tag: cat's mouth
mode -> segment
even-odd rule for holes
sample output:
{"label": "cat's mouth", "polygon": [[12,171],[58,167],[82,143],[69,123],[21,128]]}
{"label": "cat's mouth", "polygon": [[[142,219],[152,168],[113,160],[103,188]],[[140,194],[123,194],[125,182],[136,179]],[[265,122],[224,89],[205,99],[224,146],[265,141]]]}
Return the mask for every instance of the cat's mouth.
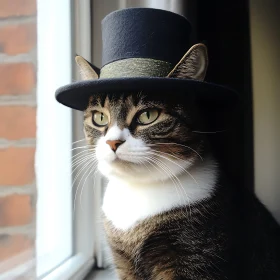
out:
{"label": "cat's mouth", "polygon": [[187,168],[192,165],[191,161],[181,160],[170,158],[153,155],[149,158],[149,154],[138,153],[127,154],[129,153],[120,153],[108,158],[99,159],[98,169],[102,174],[108,178],[117,177],[126,180],[134,181],[139,182],[157,182],[166,180],[170,178],[170,177],[175,178],[176,176],[185,172]]}
{"label": "cat's mouth", "polygon": [[119,158],[121,157],[116,156],[116,158],[110,163],[113,164],[129,164],[130,162],[126,160]]}
{"label": "cat's mouth", "polygon": [[128,177],[132,177],[132,178],[141,174],[143,174],[144,165],[141,163],[137,163],[129,161],[116,156],[113,160],[109,161],[103,160],[99,161],[99,169],[103,175],[108,176]]}
{"label": "cat's mouth", "polygon": [[122,165],[120,166],[129,165],[136,165],[138,166],[143,164],[139,162],[140,163],[130,161],[130,160],[122,158],[121,157],[116,155],[115,159],[109,164],[112,164],[114,167],[114,165],[117,166]]}

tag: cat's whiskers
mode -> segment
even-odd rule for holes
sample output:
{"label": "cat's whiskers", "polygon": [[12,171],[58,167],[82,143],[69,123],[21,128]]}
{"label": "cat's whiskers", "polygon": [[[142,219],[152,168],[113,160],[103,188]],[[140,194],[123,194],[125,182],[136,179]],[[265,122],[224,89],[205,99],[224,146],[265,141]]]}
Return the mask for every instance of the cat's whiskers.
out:
{"label": "cat's whiskers", "polygon": [[95,187],[94,189],[96,177],[98,170],[97,168],[98,162],[95,168],[95,171],[93,177],[93,186],[92,184],[93,188],[93,193],[95,193]]}
{"label": "cat's whiskers", "polygon": [[[77,194],[79,190],[80,185],[83,179],[89,170],[91,169],[91,171],[94,170],[96,163],[96,161],[93,161],[88,163],[82,168],[87,170],[84,171],[84,173],[81,178],[77,186],[74,198],[74,207],[73,211],[75,212],[76,199],[77,195]],[[73,185],[75,181],[74,179],[73,183]]]}
{"label": "cat's whiskers", "polygon": [[[73,174],[78,167],[82,166],[80,170],[77,173],[72,182],[72,186],[70,190],[71,192],[73,188],[77,179],[86,167],[87,167],[91,164],[96,163],[96,159],[95,161],[91,161],[92,158],[93,160],[92,154],[90,158],[85,158],[81,163],[80,161],[76,168],[75,167],[73,171],[72,169],[71,175]],[[76,197],[76,194],[78,190],[78,188],[77,188],[75,193],[75,197]],[[75,210],[75,199],[74,200],[74,212]],[[73,218],[74,220],[74,216],[73,214]]]}
{"label": "cat's whiskers", "polygon": [[72,164],[72,168],[74,164],[88,157],[89,156],[95,156],[94,153],[95,155],[94,151],[93,153],[88,151],[88,153],[83,154],[79,156],[74,159],[73,158]]}
{"label": "cat's whiskers", "polygon": [[[140,160],[140,163],[144,165],[148,170],[152,175],[153,173],[146,164],[147,163],[143,160]],[[146,158],[145,156],[145,158],[150,165],[151,165],[161,173],[163,172],[159,169],[157,169],[157,167],[151,164],[153,163],[149,162],[149,158]],[[160,178],[161,183],[164,183],[164,181]],[[177,194],[178,192],[176,188]]]}
{"label": "cat's whiskers", "polygon": [[88,145],[76,147],[70,150],[72,151],[78,149],[88,149],[89,147],[94,148],[98,145],[90,145],[86,144]]}
{"label": "cat's whiskers", "polygon": [[156,155],[167,160],[176,165],[183,171],[187,173],[194,181],[197,185],[199,185],[197,181],[195,179],[190,173],[189,171],[188,171],[183,167],[181,165],[170,159],[165,156],[164,156],[159,153],[155,151],[151,151],[153,152],[146,152],[150,154]]}
{"label": "cat's whiskers", "polygon": [[181,183],[180,179],[178,178],[176,174],[174,174],[170,168],[162,161],[159,159],[155,159],[159,162],[165,166],[165,170],[167,170],[167,174],[169,170],[170,175],[175,178],[178,183],[178,185],[179,189],[184,193],[182,194],[186,196],[184,197],[188,200],[188,204],[190,212],[190,216],[191,216],[191,212],[190,199],[184,188]]}
{"label": "cat's whiskers", "polygon": [[152,172],[148,167],[145,162],[145,161],[140,159],[139,162],[140,164],[144,165],[147,170],[148,168],[148,170],[151,174]]}
{"label": "cat's whiskers", "polygon": [[[169,173],[165,171],[163,167],[151,157],[147,158],[148,163],[151,165],[157,170],[164,175],[167,174],[168,178],[171,180],[175,187],[176,191],[178,195],[178,197],[180,197],[178,193],[177,187],[176,184],[177,184],[172,177],[170,177]],[[163,172],[160,170],[161,168],[163,171]],[[159,170],[158,168],[159,166]]]}
{"label": "cat's whiskers", "polygon": [[[81,203],[82,194],[85,183],[92,172],[95,171],[95,170],[97,166],[97,160],[95,150],[88,150],[89,154],[85,156],[83,154],[81,158],[75,160],[73,164],[73,166],[77,165],[74,169],[72,173],[79,167],[82,165],[82,167],[77,173],[73,180],[72,187],[73,187],[76,181],[79,177],[82,172],[84,171],[84,173],[81,178],[80,181],[77,186],[74,198],[74,211],[75,213],[75,209],[76,197],[81,183],[86,174],[88,173],[87,177],[85,178],[80,195],[80,205]],[[90,170],[89,174],[88,172]]]}
{"label": "cat's whiskers", "polygon": [[212,134],[225,132],[228,130],[221,130],[219,131],[192,131],[192,133],[209,134]]}
{"label": "cat's whiskers", "polygon": [[163,169],[172,181],[174,186],[175,186],[175,189],[177,193],[178,198],[182,201],[183,201],[183,196],[181,190],[181,185],[180,187],[181,183],[180,180],[174,176],[173,172],[172,171],[168,166],[158,159],[157,158],[158,164],[161,164]]}
{"label": "cat's whiskers", "polygon": [[80,152],[76,153],[72,156],[72,159],[76,158],[77,156],[83,154],[81,153],[85,153],[90,152],[95,150],[91,148],[89,149],[87,149]]}
{"label": "cat's whiskers", "polygon": [[77,161],[82,158],[87,157],[89,155],[95,155],[96,151],[96,149],[94,148],[88,148],[90,149],[86,149],[83,151],[79,152],[76,154],[72,156],[72,163],[76,162]]}
{"label": "cat's whiskers", "polygon": [[88,159],[84,161],[79,164],[79,166],[77,166],[73,171],[72,173],[73,175],[76,170],[77,174],[75,176],[73,180],[73,184],[74,184],[80,175],[83,171],[86,166],[88,166],[89,163],[94,162],[90,160],[92,159]]}
{"label": "cat's whiskers", "polygon": [[[95,174],[96,170],[97,164],[96,162],[94,163],[93,163],[91,167],[90,166],[91,170],[88,174],[84,180],[80,194],[80,206],[82,211],[84,211],[83,207],[82,206],[82,197],[83,191],[85,184],[86,183],[88,178],[93,171]],[[78,185],[78,189],[79,187],[79,186],[82,180],[82,177],[79,184]],[[89,170],[88,168],[87,172]]]}
{"label": "cat's whiskers", "polygon": [[72,142],[72,146],[73,145],[77,143],[82,141],[86,141],[86,139],[85,138]]}
{"label": "cat's whiskers", "polygon": [[92,156],[91,155],[90,153],[86,153],[82,155],[81,155],[78,157],[72,160],[72,167],[78,162],[88,157],[88,156]]}
{"label": "cat's whiskers", "polygon": [[176,156],[172,153],[172,154],[164,152],[157,150],[153,150],[151,151],[155,152],[165,155],[172,157],[180,161],[187,161],[183,159]]}
{"label": "cat's whiskers", "polygon": [[81,173],[86,168],[92,163],[96,163],[98,161],[94,158],[91,158],[94,160],[88,160],[84,162],[84,166],[79,170],[73,180],[73,184],[72,182],[73,186],[76,181],[78,177]]}
{"label": "cat's whiskers", "polygon": [[[164,165],[159,162],[155,157],[150,157],[152,156],[148,157],[148,162],[153,166],[161,173],[161,170],[158,170],[157,167],[156,167],[157,166],[163,170],[163,175],[167,174],[168,177],[172,182],[174,186],[177,193],[179,199],[181,199],[181,197],[178,192],[177,185],[180,191],[180,188],[178,184],[174,178],[173,179],[172,172],[170,172],[164,168]],[[155,167],[155,165],[153,164],[157,164],[156,165]]]}
{"label": "cat's whiskers", "polygon": [[176,143],[170,142],[172,143],[161,143],[149,144],[149,146],[164,145],[174,145],[181,146],[187,148],[191,150],[199,156],[202,161],[203,161],[203,158],[197,151],[190,147],[189,146],[177,143]]}
{"label": "cat's whiskers", "polygon": [[75,168],[72,170],[72,174],[82,163],[92,159],[93,157],[94,159],[94,155],[88,155],[86,156],[76,160],[72,163],[72,168]]}
{"label": "cat's whiskers", "polygon": [[[196,184],[198,184],[198,183],[192,175],[182,166],[178,163],[170,159],[163,155],[167,155],[168,155],[173,157],[181,161],[186,161],[175,156],[170,154],[158,151],[154,151],[148,150],[150,151],[145,151],[145,155],[149,156],[148,157],[144,157],[148,162],[151,165],[161,173],[163,169],[163,175],[167,174],[168,178],[172,181],[174,185],[179,198],[182,199],[182,196],[179,195],[178,190],[182,193],[183,197],[185,196],[187,198],[188,202],[188,206],[190,207],[190,199],[187,194],[181,183],[180,179],[173,173],[171,168],[166,165],[163,161],[158,158],[159,157],[167,160],[173,164],[177,165],[179,168],[189,175]],[[140,160],[140,163],[143,164],[143,161]],[[141,152],[139,155],[143,157]],[[156,167],[159,167],[161,170],[160,170]],[[191,214],[191,208],[190,210],[190,216]],[[161,153],[163,154],[162,156]]]}
{"label": "cat's whiskers", "polygon": [[[157,165],[156,165],[152,162],[150,157],[144,157],[149,164],[151,165],[162,174],[165,175],[165,173],[161,171],[161,170],[157,168]],[[148,168],[145,163],[143,160],[143,164]],[[148,170],[153,174],[151,170],[149,168]],[[164,181],[161,179],[159,180],[163,183]],[[159,165],[158,167],[160,167]]]}

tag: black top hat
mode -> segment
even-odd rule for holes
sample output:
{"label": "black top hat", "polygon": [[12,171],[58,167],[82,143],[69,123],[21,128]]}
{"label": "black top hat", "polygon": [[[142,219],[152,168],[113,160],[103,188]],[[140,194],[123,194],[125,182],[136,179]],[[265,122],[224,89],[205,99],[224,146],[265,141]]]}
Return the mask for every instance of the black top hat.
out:
{"label": "black top hat", "polygon": [[102,38],[103,42],[102,65],[100,70],[80,56],[76,57],[76,61],[81,68],[84,81],[73,83],[60,88],[56,92],[56,100],[69,107],[79,110],[83,110],[87,107],[90,96],[101,92],[120,92],[159,91],[168,94],[177,94],[193,95],[200,100],[207,101],[212,101],[220,105],[229,104],[237,100],[237,94],[232,90],[219,85],[203,82],[208,63],[206,47],[202,44],[194,45],[188,52],[191,26],[186,18],[174,13],[162,10],[146,8],[131,8],[113,12],[105,17],[102,22]]}

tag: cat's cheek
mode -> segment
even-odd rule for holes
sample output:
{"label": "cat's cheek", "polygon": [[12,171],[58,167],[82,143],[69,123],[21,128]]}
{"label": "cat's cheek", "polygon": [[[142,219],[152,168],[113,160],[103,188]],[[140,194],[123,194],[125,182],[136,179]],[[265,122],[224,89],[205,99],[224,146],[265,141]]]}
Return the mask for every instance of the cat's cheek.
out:
{"label": "cat's cheek", "polygon": [[104,161],[99,161],[98,164],[98,169],[101,173],[103,175],[106,177],[109,177],[113,172],[113,170],[111,166],[107,162],[103,160]]}

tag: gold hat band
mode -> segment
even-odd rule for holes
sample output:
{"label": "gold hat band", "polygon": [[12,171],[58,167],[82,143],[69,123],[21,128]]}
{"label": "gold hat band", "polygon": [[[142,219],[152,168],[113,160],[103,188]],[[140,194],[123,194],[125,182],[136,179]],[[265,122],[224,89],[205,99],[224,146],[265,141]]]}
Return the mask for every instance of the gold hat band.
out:
{"label": "gold hat band", "polygon": [[171,63],[159,60],[152,59],[146,58],[130,58],[126,59],[115,61],[104,66],[101,70],[100,74],[100,78],[110,78],[131,77],[165,77],[169,74],[173,67],[172,67]]}

